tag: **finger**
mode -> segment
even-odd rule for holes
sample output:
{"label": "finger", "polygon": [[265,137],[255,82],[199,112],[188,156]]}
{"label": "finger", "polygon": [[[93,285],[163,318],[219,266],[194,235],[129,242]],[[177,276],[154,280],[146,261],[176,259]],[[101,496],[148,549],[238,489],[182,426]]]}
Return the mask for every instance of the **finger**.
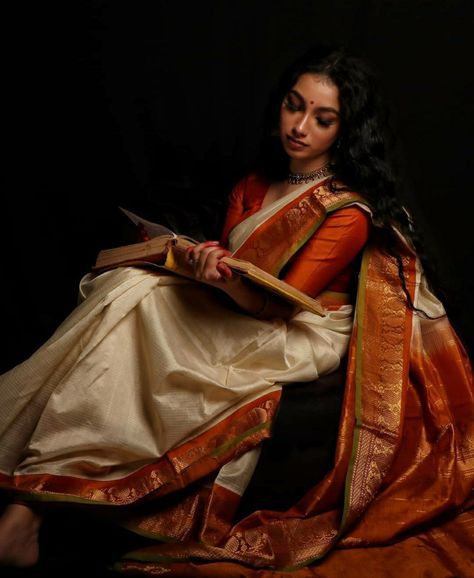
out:
{"label": "finger", "polygon": [[[216,266],[216,267],[219,272],[225,279],[229,280],[233,278],[234,274],[232,270],[226,263],[219,261]],[[222,257],[230,256],[232,254],[230,250],[224,249],[221,255],[219,255],[219,259],[222,259]]]}
{"label": "finger", "polygon": [[220,242],[216,241],[206,241],[201,243],[200,243],[192,247],[191,248],[191,255],[190,260],[193,260],[195,263],[199,260],[201,252],[206,248],[212,246],[218,246]]}
{"label": "finger", "polygon": [[193,264],[194,260],[192,252],[194,248],[194,246],[191,246],[186,248],[185,253],[186,260],[191,264]]}
{"label": "finger", "polygon": [[203,279],[213,281],[222,279],[222,275],[217,266],[220,259],[228,253],[227,250],[217,247],[215,248],[205,248],[201,254],[199,265],[199,273]]}
{"label": "finger", "polygon": [[220,254],[221,251],[222,253],[222,249],[216,246],[207,246],[199,253],[199,257],[195,264],[195,274],[196,278],[201,279],[204,275],[207,280],[215,280],[221,276],[217,271],[215,267],[217,260],[215,257],[210,258],[213,253]]}
{"label": "finger", "polygon": [[233,272],[228,265],[222,262],[218,262],[216,266],[216,267],[219,272],[224,278],[229,279],[233,278]]}
{"label": "finger", "polygon": [[196,263],[196,276],[200,279],[203,275],[206,268],[209,267],[208,260],[211,253],[221,250],[217,246],[208,245],[201,250],[198,256]]}

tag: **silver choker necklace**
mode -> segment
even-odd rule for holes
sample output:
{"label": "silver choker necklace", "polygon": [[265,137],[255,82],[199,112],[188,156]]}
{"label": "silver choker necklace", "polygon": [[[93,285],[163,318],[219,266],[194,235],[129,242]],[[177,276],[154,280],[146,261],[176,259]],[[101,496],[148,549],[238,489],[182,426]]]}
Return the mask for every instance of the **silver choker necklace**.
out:
{"label": "silver choker necklace", "polygon": [[313,171],[306,173],[295,173],[289,172],[288,177],[288,184],[295,184],[308,183],[319,178],[325,177],[331,173],[330,166],[331,165],[327,164],[322,167]]}

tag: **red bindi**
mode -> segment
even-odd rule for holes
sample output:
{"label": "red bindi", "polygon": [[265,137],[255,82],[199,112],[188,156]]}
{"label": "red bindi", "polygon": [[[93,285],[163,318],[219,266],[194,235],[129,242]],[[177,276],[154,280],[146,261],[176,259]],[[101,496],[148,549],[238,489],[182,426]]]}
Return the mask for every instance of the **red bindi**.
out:
{"label": "red bindi", "polygon": [[311,106],[313,103],[314,105],[314,101],[310,101]]}

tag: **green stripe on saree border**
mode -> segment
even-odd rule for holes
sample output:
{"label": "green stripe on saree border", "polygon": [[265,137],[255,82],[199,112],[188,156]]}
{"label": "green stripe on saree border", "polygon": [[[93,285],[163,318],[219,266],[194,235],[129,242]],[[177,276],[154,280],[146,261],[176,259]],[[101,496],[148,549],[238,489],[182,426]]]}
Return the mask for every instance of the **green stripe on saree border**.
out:
{"label": "green stripe on saree border", "polygon": [[[214,457],[237,445],[247,437],[249,437],[262,430],[270,427],[270,423],[265,422],[253,427],[231,441],[224,444],[212,452],[210,456]],[[166,543],[174,543],[179,542],[179,539],[175,537],[157,533],[148,532],[133,525],[133,523],[123,523],[121,526],[134,533],[154,540]]]}
{"label": "green stripe on saree border", "polygon": [[233,439],[223,444],[217,448],[212,451],[209,455],[212,457],[216,457],[237,445],[241,442],[246,438],[250,437],[254,434],[271,427],[271,422],[263,422],[247,430]]}
{"label": "green stripe on saree border", "polygon": [[[152,554],[139,551],[133,551],[124,555],[121,560],[114,565],[114,570],[121,572],[123,571],[123,566],[129,561],[143,563],[153,563],[164,564],[197,562],[199,565],[198,559],[194,556],[181,556],[183,557],[160,554]],[[296,572],[309,565],[311,562],[305,562],[299,565],[276,568],[272,567],[270,571],[289,574]],[[228,558],[222,561],[235,564],[247,564],[232,558]],[[320,557],[314,559],[315,562]],[[204,560],[204,564],[209,562]]]}
{"label": "green stripe on saree border", "polygon": [[357,311],[357,319],[356,360],[355,383],[355,422],[352,449],[345,485],[344,506],[339,533],[343,532],[350,510],[350,502],[352,481],[354,473],[355,462],[357,457],[360,434],[360,428],[362,420],[362,357],[364,326],[366,305],[366,283],[368,271],[369,255],[370,249],[366,249],[363,254],[361,266],[358,292]]}
{"label": "green stripe on saree border", "polygon": [[132,552],[125,555],[122,562],[118,562],[114,565],[114,569],[121,571],[121,566],[126,563],[127,560],[139,562],[150,563],[161,563],[165,564],[177,562],[189,562],[193,561],[193,557],[189,556],[183,557],[175,557],[167,555],[162,555],[142,554],[138,552]]}
{"label": "green stripe on saree border", "polygon": [[333,212],[347,205],[355,204],[361,202],[361,198],[357,195],[352,196],[354,197],[337,201],[327,207],[323,207],[323,213],[319,218],[315,220],[313,225],[305,236],[290,247],[288,253],[281,261],[276,264],[274,275],[278,276],[283,268],[289,260],[311,237],[314,234],[324,221],[329,213]]}
{"label": "green stripe on saree border", "polygon": [[318,219],[316,219],[313,225],[309,230],[305,236],[297,241],[291,246],[289,247],[288,251],[284,257],[278,262],[276,266],[274,275],[277,277],[280,273],[283,268],[298,250],[307,242],[320,226],[325,219],[326,215],[324,214]]}
{"label": "green stripe on saree border", "polygon": [[[337,536],[341,536],[349,513],[350,505],[350,492],[352,481],[360,434],[360,430],[362,407],[362,353],[364,314],[365,310],[366,298],[365,288],[366,284],[369,255],[367,249],[364,251],[361,266],[356,310],[357,312],[357,334],[356,349],[355,398],[355,417],[356,423],[354,431],[351,456],[346,477],[344,496],[344,504],[340,527]],[[287,566],[278,570],[284,572],[289,572],[298,570],[311,564],[321,559],[325,556],[329,549],[329,547],[318,555],[306,560],[298,565]]]}
{"label": "green stripe on saree border", "polygon": [[[355,422],[351,455],[349,462],[345,485],[343,511],[338,536],[342,535],[350,512],[351,490],[355,464],[358,451],[360,435],[360,428],[362,420],[362,356],[364,328],[366,304],[366,286],[370,254],[370,248],[364,248],[360,270],[357,295],[356,316],[356,329],[357,333],[356,344],[355,392]],[[354,201],[350,201],[351,204],[360,202],[360,197]]]}
{"label": "green stripe on saree border", "polygon": [[[115,507],[130,506],[130,504],[114,503],[107,501],[83,498],[83,497],[54,492],[37,493],[33,491],[29,492],[25,490],[13,490],[16,497],[20,500],[35,502],[61,502]],[[247,430],[233,439],[216,448],[208,454],[201,457],[205,458],[208,457],[215,458],[236,446],[247,438],[261,431],[271,427],[271,422],[263,422]],[[150,492],[156,491],[157,488]],[[110,484],[113,484],[113,479]]]}
{"label": "green stripe on saree border", "polygon": [[89,499],[71,495],[72,494],[64,494],[56,492],[44,493],[29,492],[14,490],[15,497],[22,501],[37,502],[62,502],[78,504],[82,504],[102,506],[119,507],[124,505],[122,504],[113,503],[106,501]]}
{"label": "green stripe on saree border", "polygon": [[123,522],[120,526],[133,533],[144,537],[150,539],[156,540],[157,542],[170,543],[175,543],[179,542],[179,539],[175,537],[144,530],[139,528],[135,526],[131,523]]}
{"label": "green stripe on saree border", "polygon": [[344,304],[350,299],[351,295],[350,293],[340,292],[328,290],[323,290],[319,296],[320,297],[326,297],[331,299],[335,301],[338,301]]}
{"label": "green stripe on saree border", "polygon": [[[353,482],[355,464],[357,457],[361,432],[363,404],[362,388],[363,376],[362,378],[363,362],[363,337],[366,317],[367,291],[366,292],[369,263],[371,256],[371,248],[367,247],[364,251],[361,265],[357,297],[358,298],[356,310],[357,314],[356,364],[355,377],[355,424],[352,448],[345,484],[344,507],[339,531],[337,536],[340,537],[343,533],[350,513],[351,501],[351,489]],[[325,554],[327,550],[321,554],[306,561],[300,565],[285,568],[295,570],[309,565],[313,562],[320,560]]]}

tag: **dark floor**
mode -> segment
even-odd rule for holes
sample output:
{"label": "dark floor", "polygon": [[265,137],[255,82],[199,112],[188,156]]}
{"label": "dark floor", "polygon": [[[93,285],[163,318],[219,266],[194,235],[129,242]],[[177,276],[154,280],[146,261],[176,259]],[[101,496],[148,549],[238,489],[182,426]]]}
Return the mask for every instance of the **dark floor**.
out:
{"label": "dark floor", "polygon": [[[46,517],[40,532],[40,562],[33,568],[19,570],[7,568],[0,568],[0,578],[107,578],[118,575],[112,571],[112,565],[122,554],[137,547],[136,539],[134,535],[114,525],[76,512],[72,515],[63,512],[51,514]],[[143,540],[139,543],[143,546]]]}

